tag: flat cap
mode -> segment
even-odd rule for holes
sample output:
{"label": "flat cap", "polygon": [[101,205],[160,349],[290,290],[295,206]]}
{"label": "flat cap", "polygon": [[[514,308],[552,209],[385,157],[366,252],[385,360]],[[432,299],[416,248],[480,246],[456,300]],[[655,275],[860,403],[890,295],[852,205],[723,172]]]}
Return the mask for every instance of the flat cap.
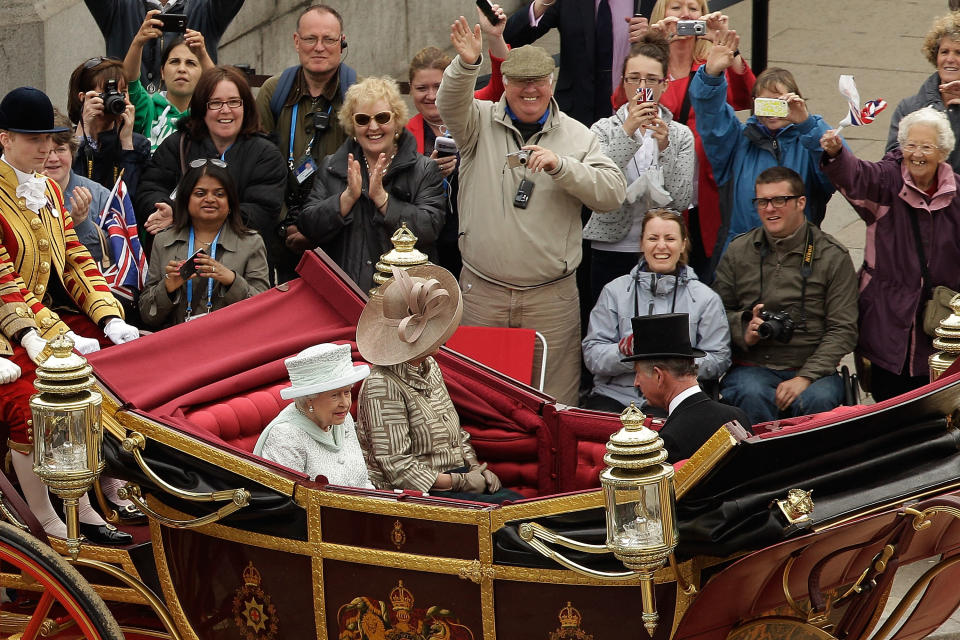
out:
{"label": "flat cap", "polygon": [[553,59],[543,48],[531,45],[524,45],[509,52],[507,57],[501,66],[501,74],[509,78],[538,78],[547,76],[553,73],[555,67]]}

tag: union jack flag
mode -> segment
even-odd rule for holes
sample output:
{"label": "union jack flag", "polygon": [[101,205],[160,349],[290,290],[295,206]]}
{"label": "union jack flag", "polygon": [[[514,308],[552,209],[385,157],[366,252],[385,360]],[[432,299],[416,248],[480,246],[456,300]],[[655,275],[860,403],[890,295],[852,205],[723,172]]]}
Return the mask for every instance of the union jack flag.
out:
{"label": "union jack flag", "polygon": [[840,128],[848,126],[859,126],[871,123],[879,113],[888,105],[883,99],[870,100],[861,107],[859,94],[852,75],[841,75],[839,81],[839,90],[847,99],[849,106],[849,113],[839,124]]}
{"label": "union jack flag", "polygon": [[105,231],[112,264],[102,272],[111,291],[117,296],[132,301],[135,291],[142,289],[145,283],[147,271],[146,258],[139,240],[137,225],[131,200],[121,176],[115,184],[108,202],[100,218],[100,228]]}

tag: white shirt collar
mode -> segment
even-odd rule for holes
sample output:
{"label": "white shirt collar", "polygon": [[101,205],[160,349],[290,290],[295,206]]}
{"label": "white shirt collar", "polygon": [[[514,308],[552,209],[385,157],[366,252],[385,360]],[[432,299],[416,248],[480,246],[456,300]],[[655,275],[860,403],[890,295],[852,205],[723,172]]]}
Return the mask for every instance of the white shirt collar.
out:
{"label": "white shirt collar", "polygon": [[671,415],[678,406],[682,402],[687,398],[701,391],[698,383],[694,382],[692,386],[682,391],[674,397],[669,404],[668,411],[668,415]]}
{"label": "white shirt collar", "polygon": [[12,168],[14,171],[18,180],[18,184],[22,184],[35,177],[35,173],[26,173],[21,171],[12,165],[6,158],[5,153],[0,157],[0,161],[2,161]]}

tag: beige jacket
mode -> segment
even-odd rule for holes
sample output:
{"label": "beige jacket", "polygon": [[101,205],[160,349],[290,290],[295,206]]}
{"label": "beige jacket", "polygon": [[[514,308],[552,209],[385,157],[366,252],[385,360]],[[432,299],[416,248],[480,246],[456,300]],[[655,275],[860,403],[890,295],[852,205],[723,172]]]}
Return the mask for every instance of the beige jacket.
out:
{"label": "beige jacket", "polygon": [[[542,130],[525,143],[505,111],[506,96],[496,103],[474,99],[473,94],[479,65],[465,64],[458,56],[446,69],[437,98],[437,105],[444,122],[460,148],[459,183],[460,248],[465,266],[481,278],[512,288],[531,288],[552,282],[571,274],[581,262],[581,206],[599,212],[618,211],[625,197],[625,179],[619,168],[601,152],[596,136],[582,124],[560,112],[556,100],[551,100],[550,112]],[[531,173],[523,168],[509,169],[505,155],[516,151],[525,144],[535,144],[550,149],[561,158],[561,167],[555,174]],[[513,199],[524,176],[535,184],[527,209],[514,208]]]}

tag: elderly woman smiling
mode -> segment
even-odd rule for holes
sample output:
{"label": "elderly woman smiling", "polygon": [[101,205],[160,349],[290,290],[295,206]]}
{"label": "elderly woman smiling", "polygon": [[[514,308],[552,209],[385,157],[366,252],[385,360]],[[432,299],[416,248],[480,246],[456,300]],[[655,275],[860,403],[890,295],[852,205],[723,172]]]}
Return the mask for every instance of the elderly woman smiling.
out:
{"label": "elderly woman smiling", "polygon": [[350,87],[338,115],[341,125],[350,137],[335,153],[326,157],[318,171],[312,191],[299,219],[299,231],[320,245],[343,270],[364,290],[372,287],[375,262],[381,254],[391,249],[390,236],[404,221],[419,239],[418,247],[436,261],[435,243],[446,217],[446,207],[441,175],[436,162],[418,153],[416,140],[404,127],[409,116],[395,80],[385,77],[370,77]]}
{"label": "elderly woman smiling", "polygon": [[960,200],[957,196],[960,178],[946,161],[955,147],[955,138],[946,115],[929,106],[908,114],[900,121],[897,139],[900,146],[875,163],[857,159],[834,131],[828,131],[820,141],[825,152],[821,161],[824,172],[867,224],[864,264],[860,273],[859,319],[860,323],[858,353],[871,362],[873,397],[879,401],[916,388],[928,382],[927,359],[933,352],[932,339],[923,332],[921,315],[934,287],[941,285],[960,290],[960,271],[956,267],[960,258]]}
{"label": "elderly woman smiling", "polygon": [[295,400],[267,425],[254,447],[254,453],[312,477],[323,476],[332,484],[368,488],[372,488],[352,418],[349,413],[352,397],[352,386],[369,375],[371,369],[366,365],[352,365],[350,345],[320,344],[308,348],[284,361],[292,384],[280,391],[281,398]]}

